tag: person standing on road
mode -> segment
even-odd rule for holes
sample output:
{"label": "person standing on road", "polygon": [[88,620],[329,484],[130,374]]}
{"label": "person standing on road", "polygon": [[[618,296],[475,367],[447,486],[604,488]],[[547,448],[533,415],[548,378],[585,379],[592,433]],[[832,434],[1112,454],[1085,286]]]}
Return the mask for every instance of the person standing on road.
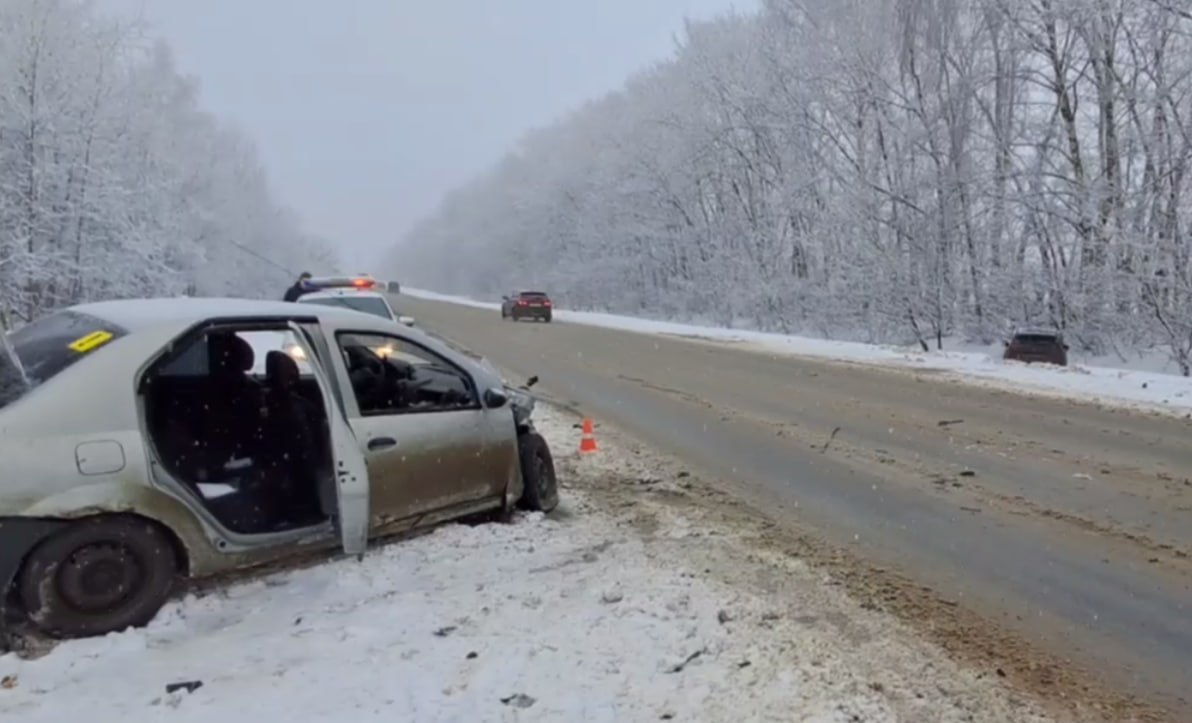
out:
{"label": "person standing on road", "polygon": [[303,295],[311,291],[308,282],[313,276],[308,272],[302,272],[296,282],[286,290],[283,300],[287,302],[295,302]]}

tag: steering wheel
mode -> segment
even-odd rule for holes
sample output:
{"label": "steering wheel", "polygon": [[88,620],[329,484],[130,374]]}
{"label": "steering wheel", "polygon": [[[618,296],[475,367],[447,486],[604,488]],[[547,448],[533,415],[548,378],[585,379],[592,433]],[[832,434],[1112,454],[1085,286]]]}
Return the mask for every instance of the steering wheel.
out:
{"label": "steering wheel", "polygon": [[[417,379],[410,376],[404,375],[398,372],[395,379],[391,382],[396,393],[412,402],[416,400],[411,393],[428,385],[433,380],[429,378],[423,378]],[[384,365],[393,369],[392,365]]]}
{"label": "steering wheel", "polygon": [[415,379],[416,366],[404,361],[395,359],[382,359],[381,363],[385,370],[385,380],[407,390],[423,388],[433,380],[428,378]]}

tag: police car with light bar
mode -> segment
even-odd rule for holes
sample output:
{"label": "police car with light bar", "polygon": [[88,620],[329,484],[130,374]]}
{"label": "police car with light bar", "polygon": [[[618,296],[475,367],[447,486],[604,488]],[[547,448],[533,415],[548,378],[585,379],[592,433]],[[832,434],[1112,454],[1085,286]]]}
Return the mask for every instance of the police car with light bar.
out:
{"label": "police car with light bar", "polygon": [[376,280],[366,276],[346,277],[311,278],[305,282],[305,287],[314,290],[306,292],[298,299],[297,303],[342,307],[385,318],[410,326],[414,325],[413,318],[397,314],[392,307],[383,288]]}

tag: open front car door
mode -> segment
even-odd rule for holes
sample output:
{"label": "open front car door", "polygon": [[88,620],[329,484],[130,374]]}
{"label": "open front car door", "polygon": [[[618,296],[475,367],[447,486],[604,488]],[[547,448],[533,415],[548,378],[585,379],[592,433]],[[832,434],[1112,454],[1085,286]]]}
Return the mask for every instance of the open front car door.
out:
{"label": "open front car door", "polygon": [[367,467],[360,445],[346,419],[332,386],[333,380],[319,361],[312,346],[299,326],[291,322],[289,326],[320,387],[329,423],[332,454],[334,461],[334,479],[324,482],[334,486],[334,492],[322,495],[324,500],[334,500],[335,510],[331,512],[341,539],[344,552],[350,555],[363,556],[367,546],[370,514],[370,484]]}

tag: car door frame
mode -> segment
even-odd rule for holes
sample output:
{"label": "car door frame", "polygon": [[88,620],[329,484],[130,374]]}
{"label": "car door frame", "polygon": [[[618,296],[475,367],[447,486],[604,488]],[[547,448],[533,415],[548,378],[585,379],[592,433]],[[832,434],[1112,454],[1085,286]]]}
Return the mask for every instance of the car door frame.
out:
{"label": "car door frame", "polygon": [[[179,342],[218,329],[230,329],[237,332],[270,331],[293,334],[305,354],[322,394],[329,424],[335,480],[346,480],[336,486],[336,509],[329,515],[333,520],[320,526],[334,528],[338,533],[340,545],[347,554],[361,556],[367,544],[367,522],[369,515],[369,484],[364,459],[352,437],[351,443],[345,444],[343,438],[344,429],[351,435],[351,429],[337,396],[336,380],[325,368],[325,355],[315,353],[318,344],[300,324],[319,324],[317,319],[301,314],[282,317],[212,317],[193,325],[171,338],[139,367],[135,375],[138,411],[138,423],[150,466],[163,474],[150,473],[150,484],[174,497],[194,513],[216,549],[227,554],[269,548],[310,537],[312,528],[253,534],[237,533],[228,529],[170,473],[162,463],[148,427],[141,390],[147,373],[175,351]],[[341,487],[344,499],[340,500]]]}
{"label": "car door frame", "polygon": [[[402,333],[400,329],[381,329],[341,324],[326,331],[326,342],[333,350],[333,364],[340,388],[344,390],[344,401],[347,420],[357,433],[362,453],[368,458],[369,433],[362,430],[366,426],[373,426],[375,419],[400,419],[404,425],[421,417],[441,413],[436,411],[401,413],[390,415],[363,416],[355,396],[340,341],[342,335],[353,335],[391,338],[442,359],[466,379],[476,397],[476,405],[460,411],[475,415],[472,436],[480,449],[478,453],[482,458],[489,449],[493,438],[491,409],[484,404],[484,392],[475,376],[467,368],[440,351],[433,349]],[[435,515],[454,508],[465,509],[488,506],[490,500],[503,500],[506,485],[488,481],[472,485],[469,480],[463,480],[458,494],[448,496],[443,503],[412,510],[407,514],[391,515],[390,510],[394,505],[387,506],[378,501],[373,507],[374,528],[384,528],[401,521]],[[400,498],[401,490],[393,488],[402,483],[403,478],[381,479],[379,475],[370,475],[373,484],[386,489],[373,496],[375,500]],[[399,424],[398,430],[392,435],[400,448],[403,442]]]}
{"label": "car door frame", "polygon": [[362,556],[366,550],[369,538],[369,524],[371,517],[371,482],[362,448],[346,415],[343,405],[344,395],[334,393],[339,380],[324,366],[329,362],[334,363],[334,354],[330,360],[318,352],[314,342],[297,322],[290,320],[287,325],[304,353],[321,391],[329,428],[333,464],[336,507],[333,515],[343,551],[350,555]]}

